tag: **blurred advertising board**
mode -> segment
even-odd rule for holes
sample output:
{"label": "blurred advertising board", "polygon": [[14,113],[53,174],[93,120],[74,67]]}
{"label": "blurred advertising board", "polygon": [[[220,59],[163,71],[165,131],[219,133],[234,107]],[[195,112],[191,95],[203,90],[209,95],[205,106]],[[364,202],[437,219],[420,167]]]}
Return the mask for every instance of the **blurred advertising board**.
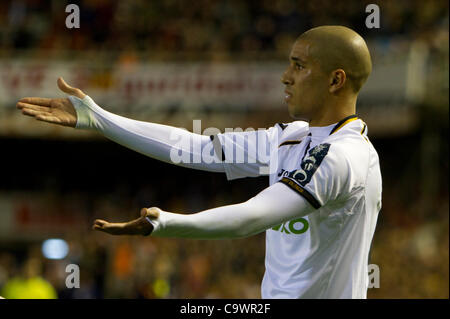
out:
{"label": "blurred advertising board", "polygon": [[[209,62],[177,63],[128,63],[124,64],[109,62],[95,63],[75,60],[63,62],[49,62],[42,60],[0,60],[0,136],[71,136],[75,131],[31,121],[14,108],[17,100],[24,96],[63,97],[56,85],[56,80],[60,75],[72,86],[80,88],[90,95],[99,105],[112,112],[140,120],[163,121],[171,124],[176,116],[182,117],[181,124],[190,129],[193,119],[203,119],[206,115],[218,121],[223,117],[242,114],[257,114],[262,112],[282,114],[289,122],[286,105],[283,104],[284,86],[279,80],[286,67],[286,62],[258,62],[218,63]],[[407,130],[415,125],[415,113],[406,97],[407,64],[404,59],[387,62],[376,66],[358,101],[358,112],[369,125],[372,133],[379,132],[395,133],[395,130]],[[79,135],[93,136],[85,132]],[[246,124],[237,122],[236,126]]]}
{"label": "blurred advertising board", "polygon": [[44,236],[57,236],[68,233],[86,230],[90,230],[85,212],[79,205],[74,205],[74,201],[64,203],[56,199],[55,194],[48,197],[43,196],[43,194],[22,193],[18,194],[9,193],[7,194],[0,194],[0,238],[16,239],[21,240],[30,240],[39,239]]}

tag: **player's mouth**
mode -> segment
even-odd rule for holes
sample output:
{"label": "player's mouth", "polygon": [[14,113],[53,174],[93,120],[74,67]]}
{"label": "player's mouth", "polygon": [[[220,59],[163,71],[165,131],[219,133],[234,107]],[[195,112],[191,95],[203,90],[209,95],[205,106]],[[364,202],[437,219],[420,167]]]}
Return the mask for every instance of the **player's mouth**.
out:
{"label": "player's mouth", "polygon": [[285,99],[284,97],[285,102],[289,102],[289,101],[292,97],[292,93],[291,93],[286,90],[285,91]]}

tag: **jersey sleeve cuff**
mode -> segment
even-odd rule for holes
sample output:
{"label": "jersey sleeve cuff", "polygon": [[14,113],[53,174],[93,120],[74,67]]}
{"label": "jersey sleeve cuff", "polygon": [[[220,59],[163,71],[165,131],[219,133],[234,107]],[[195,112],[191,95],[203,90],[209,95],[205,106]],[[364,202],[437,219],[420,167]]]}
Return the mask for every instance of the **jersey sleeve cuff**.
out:
{"label": "jersey sleeve cuff", "polygon": [[211,135],[210,138],[213,144],[215,155],[221,160],[227,179],[228,180],[232,180],[241,178],[243,177],[236,174],[235,174],[231,168],[232,163],[227,163],[226,161],[225,152],[223,146],[224,141],[223,140],[223,136],[219,134],[215,134],[217,135]]}
{"label": "jersey sleeve cuff", "polygon": [[159,225],[160,224],[157,220],[153,219],[150,219],[147,215],[145,218],[153,227],[153,229],[151,233],[146,235],[147,236],[153,234],[158,231]]}
{"label": "jersey sleeve cuff", "polygon": [[283,183],[306,199],[315,209],[318,209],[322,207],[321,203],[309,192],[303,187],[297,183],[293,180],[287,177],[283,177],[279,182]]}
{"label": "jersey sleeve cuff", "polygon": [[75,128],[80,129],[85,129],[89,128],[90,119],[89,110],[84,104],[83,106],[83,100],[85,99],[81,99],[75,96],[68,96],[68,98],[74,107],[76,112],[77,118],[77,120]]}
{"label": "jersey sleeve cuff", "polygon": [[73,105],[75,109],[77,116],[77,122],[75,128],[80,129],[91,129],[95,127],[95,118],[94,114],[98,112],[102,109],[87,95],[82,99],[71,95],[67,97]]}
{"label": "jersey sleeve cuff", "polygon": [[164,237],[164,236],[166,232],[165,230],[168,223],[169,224],[172,218],[170,213],[164,211],[160,211],[158,218],[151,218],[147,215],[145,218],[153,227],[153,231],[148,235],[152,236],[155,235],[155,237]]}

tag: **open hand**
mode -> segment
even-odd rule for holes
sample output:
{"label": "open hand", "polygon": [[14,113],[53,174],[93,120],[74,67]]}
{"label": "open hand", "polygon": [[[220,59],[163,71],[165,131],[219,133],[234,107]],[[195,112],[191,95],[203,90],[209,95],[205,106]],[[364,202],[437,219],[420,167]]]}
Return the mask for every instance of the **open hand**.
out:
{"label": "open hand", "polygon": [[[64,126],[75,127],[77,122],[77,115],[74,107],[68,98],[53,98],[31,97],[27,97],[20,99],[16,106],[17,108],[21,109],[23,114],[34,117],[38,120],[50,123],[58,124]],[[57,84],[60,90],[67,94],[75,96],[82,99],[86,96],[81,90],[70,86],[60,77],[57,79]]]}
{"label": "open hand", "polygon": [[151,208],[142,208],[140,214],[142,215],[139,218],[128,222],[120,223],[112,223],[102,220],[98,219],[94,221],[93,229],[105,232],[112,235],[141,235],[145,236],[150,235],[153,230],[153,225],[144,217],[148,217],[154,219],[158,218],[160,213],[160,209],[155,207]]}

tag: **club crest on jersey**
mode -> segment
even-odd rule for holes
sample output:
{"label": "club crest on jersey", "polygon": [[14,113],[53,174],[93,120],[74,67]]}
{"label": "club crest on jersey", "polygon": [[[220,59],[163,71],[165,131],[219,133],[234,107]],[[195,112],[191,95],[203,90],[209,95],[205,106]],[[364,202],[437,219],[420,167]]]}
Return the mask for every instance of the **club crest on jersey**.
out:
{"label": "club crest on jersey", "polygon": [[307,156],[302,161],[300,169],[298,169],[289,173],[288,177],[294,180],[301,185],[304,186],[310,181],[313,175],[320,165],[324,158],[327,154],[331,144],[325,143],[316,146],[309,151]]}
{"label": "club crest on jersey", "polygon": [[320,144],[315,147],[309,151],[310,156],[311,155],[314,155],[319,154],[325,152],[324,155],[324,157],[327,153],[330,146],[330,144],[326,143],[324,144]]}

